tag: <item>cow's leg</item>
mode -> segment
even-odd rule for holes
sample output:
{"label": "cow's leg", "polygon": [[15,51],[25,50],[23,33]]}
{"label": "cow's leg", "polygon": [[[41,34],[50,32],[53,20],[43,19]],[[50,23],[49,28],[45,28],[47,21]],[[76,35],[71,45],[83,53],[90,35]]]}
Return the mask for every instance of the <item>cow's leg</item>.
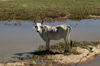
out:
{"label": "cow's leg", "polygon": [[68,45],[68,49],[69,51],[70,43],[70,32],[67,38]]}
{"label": "cow's leg", "polygon": [[46,40],[46,51],[49,51],[49,44],[50,40]]}
{"label": "cow's leg", "polygon": [[68,50],[67,48],[68,52],[70,50],[69,46],[70,48],[70,37],[68,37],[67,40],[67,46]]}
{"label": "cow's leg", "polygon": [[66,38],[64,38],[65,44],[65,52],[68,52],[69,50],[69,45]]}
{"label": "cow's leg", "polygon": [[69,51],[70,41],[70,36],[69,31],[64,38],[66,48],[65,46],[65,52]]}

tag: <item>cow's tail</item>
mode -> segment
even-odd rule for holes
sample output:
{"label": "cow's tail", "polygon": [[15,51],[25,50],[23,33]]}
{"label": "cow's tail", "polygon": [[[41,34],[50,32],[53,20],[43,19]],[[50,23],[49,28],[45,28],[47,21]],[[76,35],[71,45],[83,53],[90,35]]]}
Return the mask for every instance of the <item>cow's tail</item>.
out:
{"label": "cow's tail", "polygon": [[69,27],[69,31],[70,39],[70,46],[72,47],[73,46],[72,43],[72,37],[73,33],[72,28],[71,26],[67,26]]}
{"label": "cow's tail", "polygon": [[72,41],[73,35],[73,31],[71,27],[71,33],[70,38],[71,36],[70,40],[70,44],[71,48],[73,46],[72,43],[73,45]]}

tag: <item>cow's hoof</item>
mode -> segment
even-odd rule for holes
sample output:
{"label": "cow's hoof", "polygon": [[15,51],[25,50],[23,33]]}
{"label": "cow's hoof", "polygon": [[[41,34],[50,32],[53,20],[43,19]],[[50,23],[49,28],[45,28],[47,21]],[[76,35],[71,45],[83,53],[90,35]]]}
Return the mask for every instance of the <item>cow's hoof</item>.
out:
{"label": "cow's hoof", "polygon": [[65,50],[64,53],[69,52],[69,50]]}

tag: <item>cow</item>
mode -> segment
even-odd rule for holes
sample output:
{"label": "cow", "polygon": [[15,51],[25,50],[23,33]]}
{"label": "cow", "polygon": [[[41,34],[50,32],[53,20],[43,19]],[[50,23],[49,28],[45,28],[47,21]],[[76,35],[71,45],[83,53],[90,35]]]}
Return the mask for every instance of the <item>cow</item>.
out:
{"label": "cow", "polygon": [[34,19],[35,26],[32,28],[35,28],[38,33],[39,33],[41,37],[46,43],[46,50],[49,51],[49,46],[50,40],[58,40],[62,38],[64,39],[66,46],[65,44],[66,48],[65,46],[65,52],[68,51],[69,51],[70,41],[70,34],[72,27],[68,25],[65,24],[61,25],[54,26],[42,25],[43,24],[43,20],[42,23],[36,23]]}

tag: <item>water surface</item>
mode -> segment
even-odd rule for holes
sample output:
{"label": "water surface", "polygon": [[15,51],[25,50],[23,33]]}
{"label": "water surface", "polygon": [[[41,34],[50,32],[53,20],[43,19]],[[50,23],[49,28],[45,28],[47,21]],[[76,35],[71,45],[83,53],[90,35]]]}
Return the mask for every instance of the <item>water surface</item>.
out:
{"label": "water surface", "polygon": [[[2,21],[4,22],[0,22],[0,62],[5,61],[11,60],[11,57],[15,55],[25,56],[23,55],[30,53],[28,52],[32,52],[38,49],[39,45],[45,45],[45,43],[36,31],[37,30],[33,29],[33,25],[34,23],[30,21],[9,21],[11,22],[7,21]],[[56,21],[53,23],[45,23],[42,25],[48,25],[53,26],[57,25],[66,24],[71,25],[73,30],[72,33],[72,40],[81,41],[99,41],[100,39],[100,19],[89,19],[87,20],[75,21],[67,20],[63,22],[60,22]],[[61,40],[55,41],[51,40],[53,41],[50,41],[50,44],[54,44],[58,42],[64,42],[62,38]],[[16,25],[17,24],[19,25]]]}

